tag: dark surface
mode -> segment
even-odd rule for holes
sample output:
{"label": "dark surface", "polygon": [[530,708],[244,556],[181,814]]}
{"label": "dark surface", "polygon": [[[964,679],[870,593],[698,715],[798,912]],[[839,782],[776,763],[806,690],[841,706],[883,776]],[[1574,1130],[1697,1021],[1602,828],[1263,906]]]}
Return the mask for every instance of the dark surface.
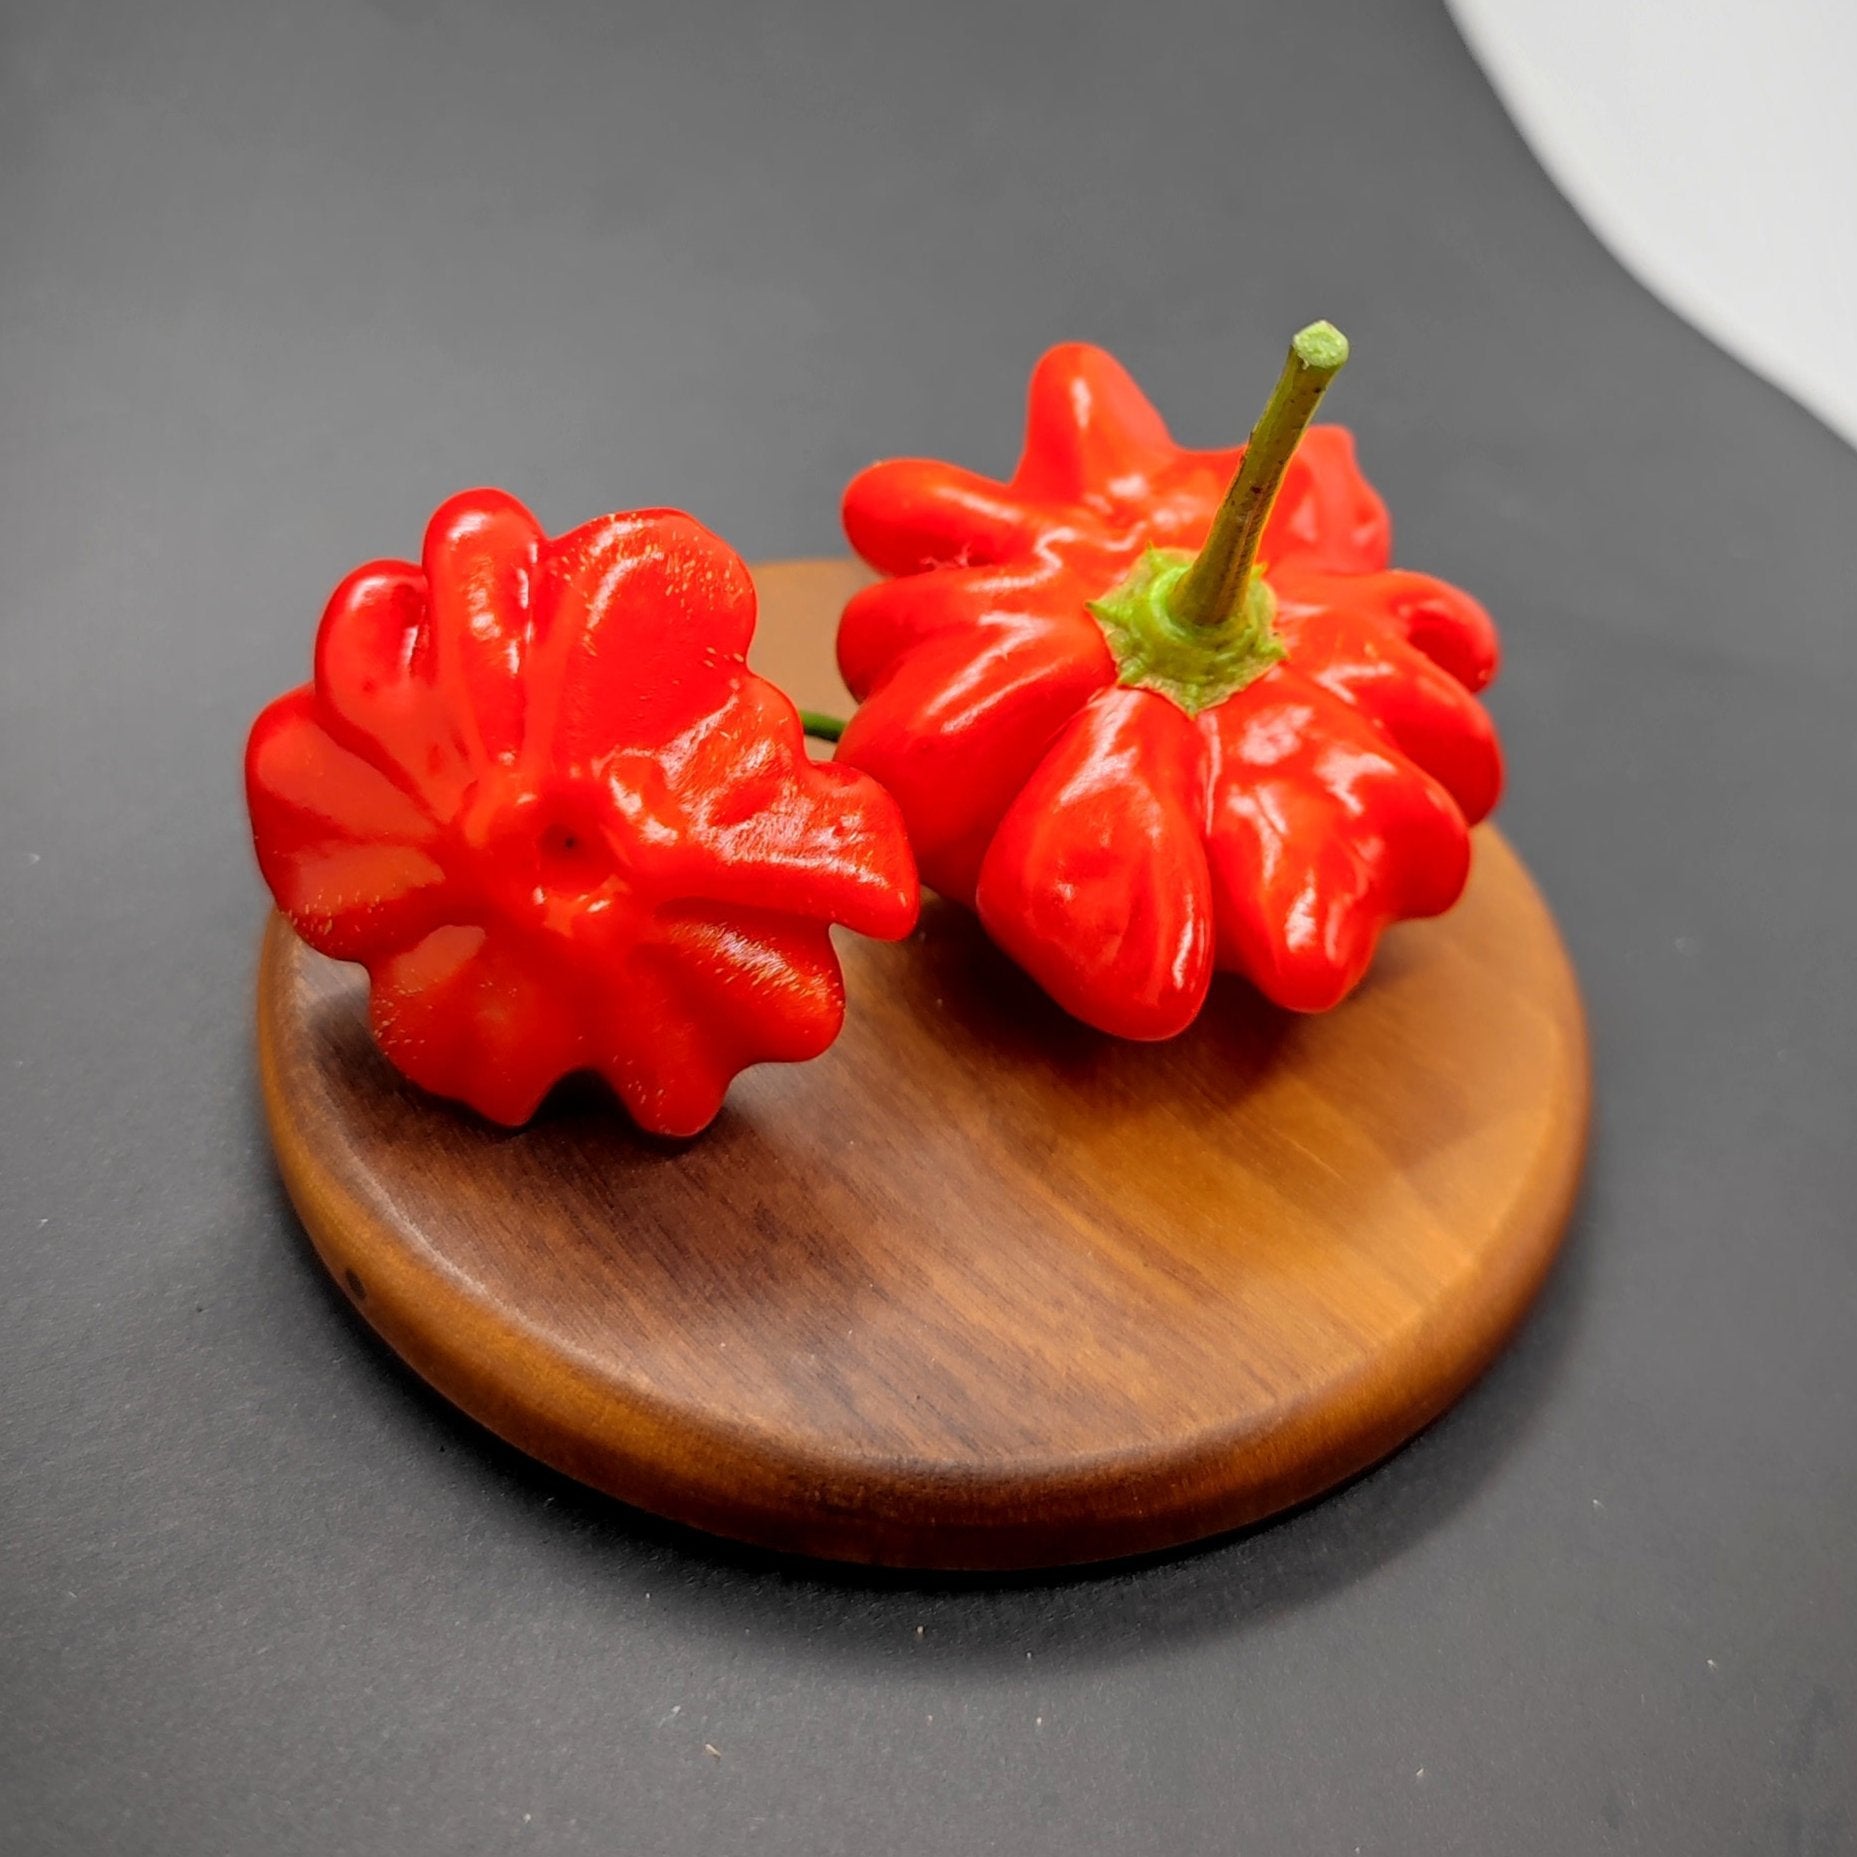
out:
{"label": "dark surface", "polygon": [[[3,566],[0,1386],[0,1838],[18,1852],[821,1853],[1843,1851],[1856,1839],[1857,1264],[1853,1260],[1853,559],[1857,458],[1655,306],[1607,260],[1531,164],[1441,14],[1425,7],[1274,5],[1027,10],[203,4],[49,4],[5,14],[0,119],[0,562]],[[516,488],[554,528],[632,502],[688,503],[754,556],[832,550],[836,486],[885,448],[1009,464],[1029,361],[1061,334],[1107,339],[1191,438],[1228,440],[1252,413],[1292,326],[1320,313],[1350,330],[1358,357],[1335,401],[1400,517],[1402,557],[1468,583],[1506,624],[1507,829],[1556,903],[1589,992],[1601,1116],[1585,1218],[1534,1322],[1484,1386],[1390,1465],[1292,1520],[1192,1557],[1082,1580],[932,1591],[774,1567],[659,1530],[495,1448],[385,1358],[323,1280],[273,1182],[253,1088],[249,991],[263,900],[243,841],[237,763],[247,717],[302,670],[321,598],[354,559],[410,549],[438,497],[473,480]]]}

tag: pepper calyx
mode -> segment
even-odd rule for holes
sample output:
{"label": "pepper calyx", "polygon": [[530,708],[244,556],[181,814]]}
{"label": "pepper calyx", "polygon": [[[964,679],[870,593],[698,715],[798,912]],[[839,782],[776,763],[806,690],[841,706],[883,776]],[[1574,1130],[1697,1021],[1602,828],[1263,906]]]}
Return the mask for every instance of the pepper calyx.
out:
{"label": "pepper calyx", "polygon": [[1102,630],[1117,665],[1119,684],[1164,694],[1191,717],[1231,697],[1283,660],[1287,650],[1274,632],[1275,599],[1262,573],[1250,573],[1243,596],[1226,617],[1211,626],[1179,616],[1174,596],[1196,558],[1191,551],[1149,547],[1123,582],[1087,608]]}

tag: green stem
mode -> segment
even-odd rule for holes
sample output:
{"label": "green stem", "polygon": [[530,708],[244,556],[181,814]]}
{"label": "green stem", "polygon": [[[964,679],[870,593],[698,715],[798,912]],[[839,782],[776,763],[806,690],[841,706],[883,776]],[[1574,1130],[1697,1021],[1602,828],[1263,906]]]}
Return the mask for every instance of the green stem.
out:
{"label": "green stem", "polygon": [[806,735],[837,743],[847,726],[845,720],[822,713],[801,709],[798,713]]}
{"label": "green stem", "polygon": [[1261,538],[1288,466],[1324,392],[1348,358],[1348,340],[1328,322],[1317,322],[1296,333],[1280,380],[1250,436],[1239,467],[1197,560],[1177,585],[1171,601],[1174,618],[1183,626],[1216,627],[1241,610],[1246,598]]}

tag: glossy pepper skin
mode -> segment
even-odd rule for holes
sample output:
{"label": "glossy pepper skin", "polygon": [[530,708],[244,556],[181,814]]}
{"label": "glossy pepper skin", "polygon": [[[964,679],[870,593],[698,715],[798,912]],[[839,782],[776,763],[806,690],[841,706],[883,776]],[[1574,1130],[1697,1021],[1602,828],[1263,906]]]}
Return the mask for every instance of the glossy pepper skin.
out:
{"label": "glossy pepper skin", "polygon": [[1392,567],[1388,512],[1357,467],[1351,435],[1332,425],[1309,430],[1292,459],[1262,538],[1257,568],[1273,597],[1276,660],[1233,693],[1200,707],[1142,682],[1092,611],[1160,549],[1198,549],[1243,452],[1183,449],[1120,364],[1095,346],[1052,349],[1033,372],[1024,454],[1005,484],[930,460],[879,462],[850,482],[842,509],[849,540],[886,579],[855,594],[842,616],[840,669],[860,705],[841,740],[838,758],[877,777],[902,805],[926,885],[975,907],[991,936],[1075,1016],[1114,1034],[1153,1040],[1181,1032],[1199,1011],[1215,967],[1239,971],[1280,1006],[1311,1012],[1335,1006],[1361,979],[1388,922],[1449,909],[1468,878],[1469,827],[1493,808],[1503,779],[1497,736],[1475,696],[1497,669],[1497,634],[1480,604],[1442,581]]}
{"label": "glossy pepper skin", "polygon": [[829,923],[888,939],[907,934],[918,912],[917,880],[898,809],[873,781],[847,766],[810,761],[792,704],[744,665],[755,616],[754,586],[734,553],[687,515],[663,510],[608,516],[551,541],[519,502],[495,490],[456,496],[431,518],[420,563],[381,560],[356,569],[331,596],[316,642],[313,682],[276,699],[256,720],[246,754],[247,791],[258,861],[278,904],[311,947],[369,969],[372,1030],[384,1054],[411,1080],[505,1125],[525,1122],[562,1075],[597,1070],[646,1131],[689,1136],[715,1117],[732,1076],[755,1061],[810,1059],[836,1037],[845,1004]]}

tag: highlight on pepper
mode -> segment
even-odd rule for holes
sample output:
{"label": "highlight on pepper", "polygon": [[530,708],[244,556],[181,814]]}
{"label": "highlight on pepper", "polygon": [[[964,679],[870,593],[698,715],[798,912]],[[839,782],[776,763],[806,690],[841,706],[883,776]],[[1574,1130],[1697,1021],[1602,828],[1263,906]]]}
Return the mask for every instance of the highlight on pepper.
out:
{"label": "highlight on pepper", "polygon": [[837,1036],[845,1002],[830,924],[889,940],[907,935],[918,913],[917,878],[898,808],[874,781],[847,765],[810,760],[792,703],[744,664],[757,609],[749,573],[724,543],[687,515],[665,509],[605,516],[552,541],[514,498],[487,488],[454,496],[430,520],[421,562],[377,561],[357,569],[335,590],[320,624],[312,682],[277,699],[256,720],[246,752],[247,795],[259,864],[279,907],[312,948],[368,967],[372,1032],[385,1056],[415,1083],[507,1125],[527,1121],[562,1076],[597,1071],[646,1131],[692,1135],[714,1119],[732,1077],[751,1063],[812,1059]]}
{"label": "highlight on pepper", "polygon": [[1334,1007],[1359,983],[1389,922],[1448,910],[1468,880],[1471,826],[1493,808],[1503,780],[1498,738],[1475,694],[1495,675],[1499,647],[1489,614],[1464,591],[1392,565],[1388,511],[1359,470],[1349,432],[1308,422],[1348,351],[1340,332],[1318,323],[1296,336],[1276,390],[1243,449],[1182,448],[1125,370],[1101,348],[1075,343],[1050,350],[1033,370],[1024,452],[1004,484],[935,460],[882,461],[849,483],[842,511],[850,542],[886,578],[853,596],[839,626],[839,666],[859,705],[839,742],[839,760],[876,776],[899,800],[926,885],[975,908],[990,935],[1073,1015],[1110,1033],[1151,1040],[1180,1033],[1200,1011],[1215,967],[1242,973],[1278,1005],[1308,1012]]}

